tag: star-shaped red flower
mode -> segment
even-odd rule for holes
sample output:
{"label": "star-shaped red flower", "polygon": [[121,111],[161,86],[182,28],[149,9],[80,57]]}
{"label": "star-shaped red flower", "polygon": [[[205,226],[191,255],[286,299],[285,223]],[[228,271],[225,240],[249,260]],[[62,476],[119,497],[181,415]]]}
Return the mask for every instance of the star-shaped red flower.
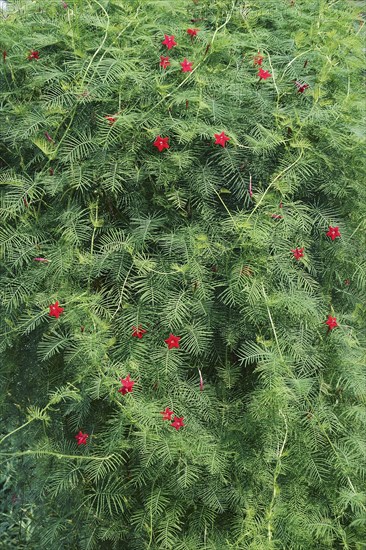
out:
{"label": "star-shaped red flower", "polygon": [[177,44],[174,39],[175,39],[174,35],[169,36],[169,35],[164,34],[164,41],[162,41],[162,44],[167,46],[168,49],[170,49],[175,46],[177,45]]}
{"label": "star-shaped red flower", "polygon": [[57,301],[53,304],[49,305],[49,310],[50,308],[49,315],[52,316],[53,316],[57,318],[63,313],[64,309],[65,308],[60,307],[58,301]]}
{"label": "star-shaped red flower", "polygon": [[117,118],[113,116],[105,116],[104,118],[108,121],[110,125],[113,125],[117,120]]}
{"label": "star-shaped red flower", "polygon": [[28,60],[32,60],[33,59],[38,60],[39,58],[39,51],[31,50],[28,56]]}
{"label": "star-shaped red flower", "polygon": [[173,411],[168,408],[170,407],[165,407],[167,408],[159,413],[163,415],[163,420],[169,420],[169,422],[172,418],[172,416],[174,413]]}
{"label": "star-shaped red flower", "polygon": [[329,315],[327,321],[324,323],[327,324],[329,328],[328,330],[331,330],[337,327],[339,327],[338,326],[337,322],[336,317],[333,317]]}
{"label": "star-shaped red flower", "polygon": [[118,388],[118,392],[122,393],[122,395],[126,395],[125,394],[133,391],[133,387],[135,383],[135,381],[131,380],[129,373],[124,379],[120,379],[122,386],[119,390]]}
{"label": "star-shaped red flower", "polygon": [[78,431],[80,432],[74,437],[77,439],[77,444],[80,445],[86,445],[87,441],[87,440],[89,436],[87,433],[82,433],[82,431]]}
{"label": "star-shaped red flower", "polygon": [[178,431],[181,427],[185,426],[184,421],[183,423],[184,417],[179,417],[175,416],[174,419],[174,420],[171,424],[171,426],[175,428]]}
{"label": "star-shaped red flower", "polygon": [[168,338],[164,340],[168,346],[168,349],[177,348],[179,348],[179,341],[181,338],[180,336],[176,336],[171,333],[170,334]]}
{"label": "star-shaped red flower", "polygon": [[257,76],[261,77],[260,78],[260,80],[265,80],[270,77],[273,76],[267,71],[262,69],[262,67],[260,67]]}
{"label": "star-shaped red flower", "polygon": [[197,34],[199,30],[200,29],[194,29],[190,28],[188,29],[187,30],[187,34],[188,34],[192,37],[198,36],[197,35]]}
{"label": "star-shaped red flower", "polygon": [[304,93],[304,92],[308,87],[309,89],[309,84],[305,83],[301,83],[300,81],[295,81],[295,84],[297,88],[299,93]]}
{"label": "star-shaped red flower", "polygon": [[189,62],[186,58],[180,64],[182,68],[182,72],[191,72],[192,70],[192,66],[193,62]]}
{"label": "star-shaped red flower", "polygon": [[337,226],[335,227],[329,226],[329,231],[325,234],[332,239],[333,242],[337,237],[341,237],[341,235],[339,231],[339,227]]}
{"label": "star-shaped red flower", "polygon": [[294,249],[291,249],[291,253],[292,252],[294,257],[298,260],[304,256],[304,248],[298,248]]}
{"label": "star-shaped red flower", "polygon": [[159,135],[158,135],[155,140],[153,144],[154,146],[158,148],[159,152],[161,152],[165,149],[169,149],[170,147],[168,141],[169,141],[169,137],[162,137]]}
{"label": "star-shaped red flower", "polygon": [[257,65],[261,66],[264,58],[260,53],[259,51],[254,57],[253,59],[254,63],[254,66]]}
{"label": "star-shaped red flower", "polygon": [[143,329],[141,325],[140,325],[137,327],[134,326],[132,327],[133,331],[132,336],[141,339],[143,336],[147,331]]}
{"label": "star-shaped red flower", "polygon": [[222,132],[219,134],[214,134],[215,140],[216,138],[215,144],[222,145],[220,146],[225,147],[227,141],[231,140],[230,139],[225,133],[226,132]]}
{"label": "star-shaped red flower", "polygon": [[160,61],[159,65],[164,69],[166,69],[170,64],[169,57],[167,56],[160,56]]}

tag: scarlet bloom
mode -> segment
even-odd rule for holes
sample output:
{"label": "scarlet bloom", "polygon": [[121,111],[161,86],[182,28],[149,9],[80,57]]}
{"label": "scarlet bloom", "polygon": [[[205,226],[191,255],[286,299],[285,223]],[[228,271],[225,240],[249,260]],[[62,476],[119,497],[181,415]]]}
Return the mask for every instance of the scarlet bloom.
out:
{"label": "scarlet bloom", "polygon": [[170,49],[175,46],[177,45],[177,44],[174,39],[175,38],[174,35],[169,36],[169,35],[164,34],[164,41],[162,41],[162,44],[167,46],[168,49]]}
{"label": "scarlet bloom", "polygon": [[137,327],[134,326],[132,327],[133,331],[132,336],[141,339],[143,336],[147,331],[143,329],[141,325],[140,325]]}
{"label": "scarlet bloom", "polygon": [[169,57],[167,56],[160,56],[160,61],[159,65],[164,69],[166,69],[170,64]]}
{"label": "scarlet bloom", "polygon": [[174,419],[174,420],[171,424],[171,426],[175,428],[178,431],[181,427],[185,426],[184,421],[183,423],[184,417],[179,417],[175,416]]}
{"label": "scarlet bloom", "polygon": [[7,52],[4,50],[2,53],[3,59],[4,64],[6,62]]}
{"label": "scarlet bloom", "polygon": [[265,80],[270,77],[273,76],[267,71],[262,69],[262,67],[260,67],[257,76],[259,76],[260,80]]}
{"label": "scarlet bloom", "polygon": [[168,346],[168,349],[177,348],[179,348],[179,341],[181,338],[180,336],[176,336],[171,333],[170,334],[168,338],[164,340]]}
{"label": "scarlet bloom", "polygon": [[35,259],[34,257],[34,261],[42,262],[47,263],[49,263],[49,260],[45,258],[40,257],[36,257]]}
{"label": "scarlet bloom", "polygon": [[49,142],[54,143],[54,141],[48,132],[44,132],[46,133],[44,134],[46,138]]}
{"label": "scarlet bloom", "polygon": [[227,141],[231,140],[230,139],[225,133],[226,132],[222,132],[219,134],[214,134],[215,140],[216,138],[215,144],[222,145],[220,146],[225,147]]}
{"label": "scarlet bloom", "polygon": [[341,237],[341,235],[339,231],[339,227],[337,226],[335,227],[329,226],[329,231],[325,234],[332,239],[333,242],[337,237]]}
{"label": "scarlet bloom", "polygon": [[38,60],[39,58],[39,51],[31,50],[31,51],[28,56],[28,60],[32,60],[33,59]]}
{"label": "scarlet bloom", "polygon": [[304,248],[298,249],[300,248],[295,248],[297,249],[292,249],[291,252],[292,252],[294,257],[298,260],[304,256]]}
{"label": "scarlet bloom", "polygon": [[261,66],[264,58],[260,53],[259,51],[254,57],[253,59],[254,63],[254,66],[257,65]]}
{"label": "scarlet bloom", "polygon": [[168,420],[170,421],[174,412],[169,409],[169,407],[165,407],[167,408],[159,413],[163,415],[163,420]]}
{"label": "scarlet bloom", "polygon": [[89,436],[87,433],[82,433],[82,431],[78,431],[80,432],[74,437],[77,439],[77,444],[80,445],[86,445],[87,441],[87,440]]}
{"label": "scarlet bloom", "polygon": [[187,30],[187,34],[189,34],[192,38],[196,36],[197,36],[197,34],[199,30],[200,29],[194,29],[190,28],[188,29]]}
{"label": "scarlet bloom", "polygon": [[192,62],[190,62],[185,58],[183,62],[180,63],[182,67],[182,72],[191,72],[192,70]]}
{"label": "scarlet bloom", "polygon": [[329,315],[327,321],[324,323],[328,325],[328,330],[331,330],[337,327],[339,327],[338,326],[337,322],[336,317],[333,317]]}
{"label": "scarlet bloom", "polygon": [[158,136],[157,136],[153,144],[154,146],[158,148],[159,152],[161,152],[165,149],[169,149],[169,143],[168,145],[169,137],[161,137],[160,135]]}
{"label": "scarlet bloom", "polygon": [[57,318],[63,313],[64,309],[65,308],[59,307],[59,303],[57,300],[55,303],[50,305],[49,308],[50,309],[49,314],[51,316],[53,316]]}
{"label": "scarlet bloom", "polygon": [[118,391],[124,395],[127,393],[131,392],[133,391],[133,387],[135,383],[135,381],[131,380],[129,373],[124,379],[120,379],[122,386]]}
{"label": "scarlet bloom", "polygon": [[117,118],[113,116],[105,116],[104,118],[108,121],[110,125],[113,125],[117,120]]}
{"label": "scarlet bloom", "polygon": [[305,83],[301,83],[300,81],[295,81],[295,84],[299,93],[304,93],[304,92],[308,87],[309,89],[309,84]]}

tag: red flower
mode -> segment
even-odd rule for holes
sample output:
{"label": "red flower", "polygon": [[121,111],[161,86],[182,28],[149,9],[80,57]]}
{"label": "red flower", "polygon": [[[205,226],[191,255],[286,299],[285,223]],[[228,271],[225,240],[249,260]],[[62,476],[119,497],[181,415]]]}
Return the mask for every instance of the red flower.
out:
{"label": "red flower", "polygon": [[344,280],[344,284],[347,286],[349,286],[351,281],[350,280],[349,278],[348,278]]}
{"label": "red flower", "polygon": [[341,235],[339,231],[339,227],[337,226],[335,227],[329,226],[329,229],[327,233],[326,232],[326,236],[330,237],[332,240],[333,242],[337,237],[341,237]]}
{"label": "red flower", "polygon": [[2,54],[3,58],[3,62],[5,63],[6,62],[7,52],[4,50]]}
{"label": "red flower", "polygon": [[300,248],[295,248],[297,249],[291,249],[291,253],[292,252],[294,257],[298,260],[304,256],[304,248],[298,249]]}
{"label": "red flower", "polygon": [[189,28],[188,30],[187,28],[187,34],[189,34],[192,38],[196,36],[197,36],[197,34],[199,30],[200,29],[193,29]]}
{"label": "red flower", "polygon": [[338,326],[337,322],[336,317],[333,317],[329,315],[327,321],[324,323],[328,325],[328,330],[331,330],[337,327],[339,327]]}
{"label": "red flower", "polygon": [[36,257],[35,259],[34,257],[34,261],[42,262],[47,263],[49,262],[49,260],[45,258],[40,257]]}
{"label": "red flower", "polygon": [[170,332],[169,338],[168,338],[164,340],[167,344],[168,345],[168,349],[177,348],[179,348],[179,341],[181,338],[180,336],[176,336],[171,333]]}
{"label": "red flower", "polygon": [[44,132],[46,133],[44,134],[46,138],[49,142],[54,143],[54,141],[48,132]]}
{"label": "red flower", "polygon": [[225,147],[227,141],[231,140],[230,139],[229,137],[225,135],[225,132],[221,132],[220,134],[214,134],[214,136],[216,139],[215,144],[222,145],[220,146]]}
{"label": "red flower", "polygon": [[261,66],[264,58],[260,53],[258,50],[258,53],[254,56],[253,61],[254,59],[254,66],[257,65]]}
{"label": "red flower", "polygon": [[153,144],[154,146],[158,148],[159,152],[161,152],[165,149],[169,149],[169,143],[168,145],[169,137],[161,137],[160,135],[158,136],[157,136]]}
{"label": "red flower", "polygon": [[309,89],[309,84],[305,83],[301,83],[300,81],[295,81],[295,84],[297,88],[299,93],[303,93],[308,87]]}
{"label": "red flower", "polygon": [[184,421],[183,423],[184,417],[179,417],[175,416],[174,419],[174,420],[171,425],[173,427],[178,431],[181,427],[185,426]]}
{"label": "red flower", "polygon": [[55,304],[51,304],[49,307],[50,310],[49,315],[58,318],[63,313],[64,309],[65,308],[59,307],[59,302],[57,301],[56,300]]}
{"label": "red flower", "polygon": [[191,72],[192,70],[192,62],[190,62],[185,58],[183,62],[180,63],[182,67],[182,72]]}
{"label": "red flower", "polygon": [[140,325],[137,327],[134,326],[132,327],[133,331],[132,336],[141,339],[143,336],[147,331],[143,329],[141,325]]}
{"label": "red flower", "polygon": [[127,393],[131,392],[133,391],[133,387],[135,383],[136,382],[130,379],[130,375],[128,374],[125,379],[120,379],[122,386],[118,391],[124,395]]}
{"label": "red flower", "polygon": [[31,50],[31,51],[28,56],[28,60],[32,60],[33,59],[38,60],[39,58],[39,51],[37,51]]}
{"label": "red flower", "polygon": [[169,57],[167,56],[160,56],[160,61],[159,65],[164,69],[166,69],[170,64]]}
{"label": "red flower", "polygon": [[269,72],[262,69],[262,67],[260,67],[257,76],[261,77],[260,78],[260,80],[265,80],[270,77],[272,76]]}
{"label": "red flower", "polygon": [[177,44],[174,39],[175,38],[174,35],[169,36],[169,35],[164,34],[164,41],[162,41],[162,44],[167,46],[168,49],[170,49],[175,46],[177,45]]}
{"label": "red flower", "polygon": [[82,433],[82,431],[78,431],[80,432],[74,437],[77,439],[77,444],[80,445],[86,445],[87,441],[87,440],[89,436],[87,433]]}
{"label": "red flower", "polygon": [[108,121],[110,125],[112,125],[116,122],[117,118],[113,116],[105,116],[104,118]]}
{"label": "red flower", "polygon": [[165,410],[160,412],[163,416],[163,420],[168,420],[170,421],[174,412],[169,409],[169,407],[168,406]]}

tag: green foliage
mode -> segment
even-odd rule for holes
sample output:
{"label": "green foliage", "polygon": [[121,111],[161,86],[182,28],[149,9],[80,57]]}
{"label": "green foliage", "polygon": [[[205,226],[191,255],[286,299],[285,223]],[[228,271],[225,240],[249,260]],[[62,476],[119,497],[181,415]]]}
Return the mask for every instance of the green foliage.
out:
{"label": "green foliage", "polygon": [[[0,405],[0,536],[4,548],[163,550],[237,549],[264,550],[362,550],[366,539],[366,432],[365,307],[366,277],[365,248],[366,208],[362,79],[364,68],[362,45],[364,15],[358,2],[314,0],[258,0],[250,3],[234,0],[130,0],[71,0],[66,7],[56,0],[11,2],[1,19],[0,49],[7,54],[0,70],[0,350],[2,354]],[[186,425],[177,432],[160,415],[169,406]],[[271,78],[259,82],[253,58],[259,50]],[[121,396],[118,381],[129,373],[136,382],[132,393]],[[156,135],[169,136],[170,149],[159,153],[153,145]],[[181,336],[180,349],[168,350],[164,342],[170,333]],[[58,320],[48,315],[48,306],[57,300],[65,310]],[[168,51],[161,44],[164,34],[175,35],[178,46]],[[231,139],[224,149],[214,143],[214,134],[224,131]],[[80,430],[89,434],[87,445],[78,447],[73,436]],[[342,237],[332,241],[326,235],[329,226],[339,226]],[[336,316],[339,327],[327,333],[325,322],[328,315]],[[192,73],[182,73],[179,63],[185,58],[194,63]],[[142,339],[132,338],[132,325],[147,329]],[[171,64],[166,70],[159,67],[159,55],[169,55]],[[297,262],[290,251],[303,246],[305,256]],[[296,80],[310,84],[303,94],[297,91]],[[188,27],[200,28],[196,38],[188,37]],[[39,60],[26,59],[31,50],[39,51]],[[200,392],[199,371],[205,386]]]}

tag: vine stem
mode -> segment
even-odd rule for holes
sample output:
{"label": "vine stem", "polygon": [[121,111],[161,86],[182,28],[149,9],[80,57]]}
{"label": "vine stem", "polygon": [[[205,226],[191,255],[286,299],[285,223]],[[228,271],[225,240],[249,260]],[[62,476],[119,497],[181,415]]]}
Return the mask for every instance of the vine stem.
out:
{"label": "vine stem", "polygon": [[273,536],[272,525],[273,510],[277,493],[276,485],[278,477],[281,471],[281,461],[287,441],[288,435],[288,426],[286,418],[281,409],[279,413],[282,417],[284,421],[285,425],[285,435],[281,447],[278,452],[276,465],[273,478],[273,490],[272,497],[268,514],[268,521],[267,530],[268,540],[271,541]]}
{"label": "vine stem", "polygon": [[107,456],[101,457],[81,455],[69,455],[53,451],[41,450],[27,450],[25,451],[21,451],[13,453],[5,453],[1,452],[0,456],[6,456],[10,459],[14,457],[24,456],[29,455],[37,455],[35,456],[42,455],[53,456],[57,458],[62,459],[66,458],[67,459],[88,460],[103,461],[108,460],[114,457],[116,455],[112,454]]}

